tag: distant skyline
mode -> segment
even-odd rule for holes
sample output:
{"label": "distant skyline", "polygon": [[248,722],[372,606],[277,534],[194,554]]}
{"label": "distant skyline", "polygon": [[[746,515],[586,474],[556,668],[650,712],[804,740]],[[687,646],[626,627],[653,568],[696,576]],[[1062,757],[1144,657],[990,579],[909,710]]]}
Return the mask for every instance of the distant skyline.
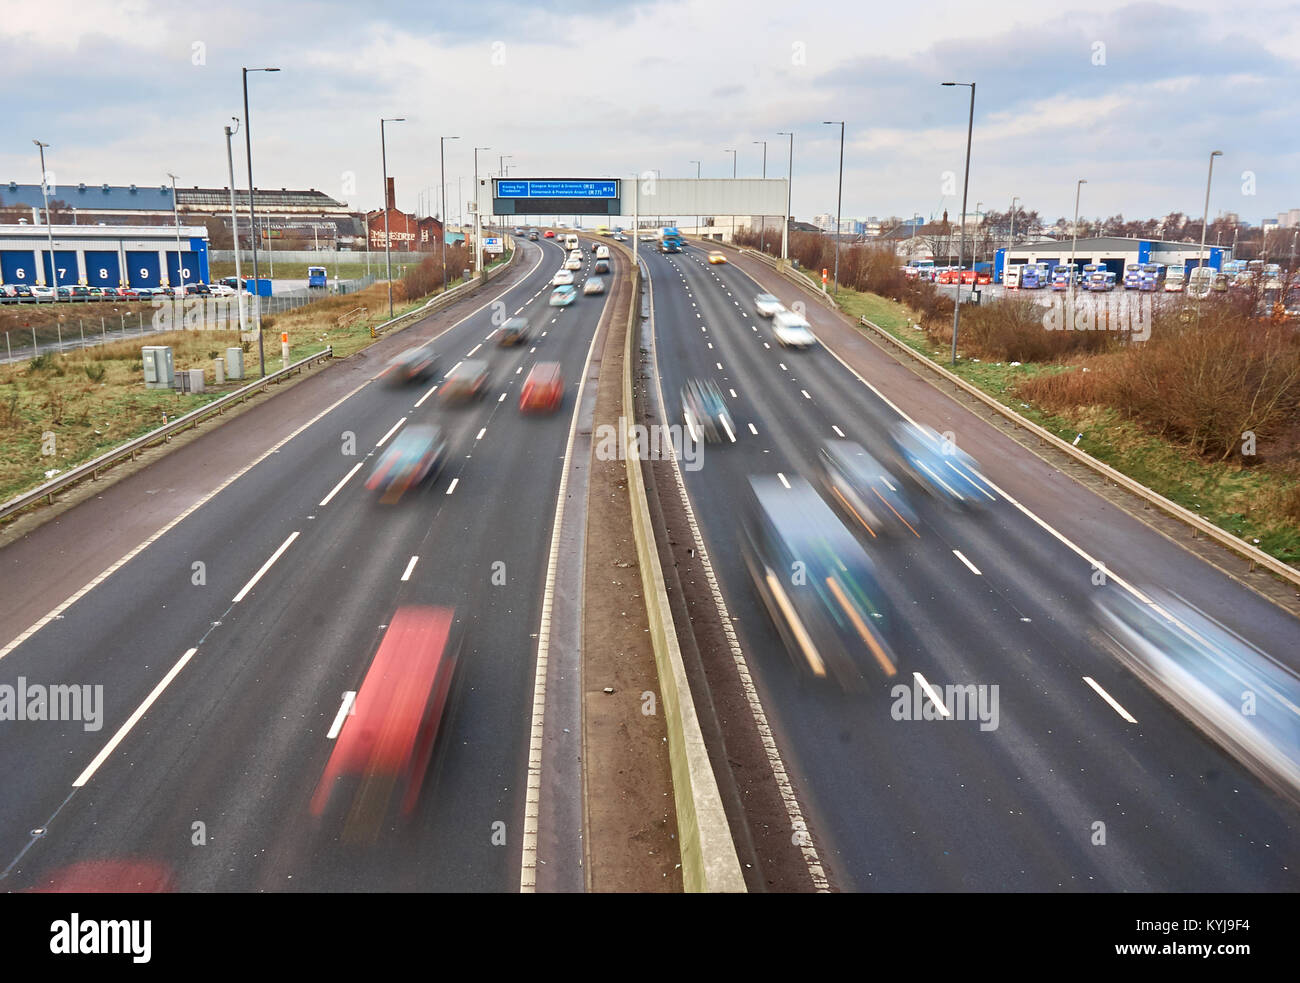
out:
{"label": "distant skyline", "polygon": [[[1209,153],[1217,149],[1210,213],[1235,212],[1252,225],[1300,205],[1300,132],[1292,103],[1300,85],[1300,3],[1265,2],[1245,11],[1199,0],[1169,4],[1096,2],[1083,11],[1004,3],[938,3],[876,11],[836,0],[808,9],[773,3],[611,2],[584,8],[494,0],[438,11],[410,2],[360,8],[329,0],[274,5],[227,3],[220,14],[138,0],[53,0],[37,5],[3,0],[0,75],[12,99],[0,148],[0,182],[36,183],[40,176],[34,138],[48,143],[47,164],[58,183],[162,184],[171,170],[183,186],[223,187],[228,183],[223,126],[243,113],[239,67],[278,66],[280,74],[250,74],[254,167],[259,188],[317,188],[361,210],[381,205],[379,116],[405,116],[408,122],[388,124],[388,163],[403,210],[415,211],[417,194],[438,185],[438,135],[460,136],[447,144],[447,186],[470,185],[473,147],[480,146],[480,176],[497,172],[499,154],[510,155],[511,176],[622,176],[657,169],[666,177],[693,177],[698,159],[705,177],[730,177],[733,147],[740,177],[758,177],[766,139],[768,177],[785,177],[789,144],[776,131],[795,131],[793,211],[801,219],[835,211],[839,131],[821,121],[846,119],[843,215],[851,217],[959,214],[969,89],[940,87],[945,80],[978,82],[968,210],[1006,210],[1014,194],[1049,221],[1073,214],[1075,181],[1086,177],[1080,212],[1090,218],[1201,215]],[[236,139],[236,184],[245,187],[242,131]]]}

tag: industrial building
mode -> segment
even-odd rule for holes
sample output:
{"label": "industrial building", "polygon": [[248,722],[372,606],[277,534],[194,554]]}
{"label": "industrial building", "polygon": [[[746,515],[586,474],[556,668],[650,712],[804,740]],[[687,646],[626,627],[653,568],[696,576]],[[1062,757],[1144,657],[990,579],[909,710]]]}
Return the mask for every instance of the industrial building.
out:
{"label": "industrial building", "polygon": [[1091,237],[1078,239],[1077,243],[1070,239],[1049,239],[1019,244],[1012,248],[1001,248],[995,252],[994,281],[1001,282],[1004,268],[1031,263],[1045,263],[1051,266],[1070,263],[1072,247],[1076,269],[1088,264],[1100,264],[1121,278],[1128,265],[1138,263],[1160,263],[1166,266],[1180,266],[1189,271],[1202,259],[1207,266],[1220,270],[1224,261],[1232,258],[1231,249],[1206,244],[1203,251],[1199,243],[1172,242],[1121,237]]}
{"label": "industrial building", "polygon": [[57,285],[163,287],[209,281],[208,232],[203,226],[149,227],[130,225],[60,225],[0,224],[0,281],[7,285],[18,284],[54,286],[56,281],[51,271],[50,241],[53,236],[53,267],[57,272]]}

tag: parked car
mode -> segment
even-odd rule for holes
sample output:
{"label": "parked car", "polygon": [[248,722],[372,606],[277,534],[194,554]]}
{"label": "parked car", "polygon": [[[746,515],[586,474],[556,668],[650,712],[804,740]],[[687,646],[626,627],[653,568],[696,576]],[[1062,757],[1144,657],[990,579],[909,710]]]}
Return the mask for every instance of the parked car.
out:
{"label": "parked car", "polygon": [[41,285],[34,285],[30,288],[32,297],[39,300],[51,300],[55,299],[55,291],[53,287]]}
{"label": "parked car", "polygon": [[205,283],[200,282],[185,285],[185,296],[191,296],[195,295],[202,296],[212,296],[212,289]]}
{"label": "parked car", "polygon": [[210,289],[213,296],[225,297],[238,296],[238,291],[232,287],[228,286],[222,282],[211,285]]}

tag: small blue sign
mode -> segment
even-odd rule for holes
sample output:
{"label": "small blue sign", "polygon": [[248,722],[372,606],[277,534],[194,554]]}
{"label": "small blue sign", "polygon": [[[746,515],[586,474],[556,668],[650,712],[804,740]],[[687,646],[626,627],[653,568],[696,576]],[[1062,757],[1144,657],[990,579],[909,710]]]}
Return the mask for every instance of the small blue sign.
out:
{"label": "small blue sign", "polygon": [[550,180],[512,181],[498,180],[496,187],[496,197],[501,198],[528,198],[613,199],[618,197],[618,182],[614,180],[583,181],[579,180]]}
{"label": "small blue sign", "polygon": [[524,197],[528,197],[527,189],[528,181],[508,181],[502,180],[497,182],[497,197],[505,198]]}

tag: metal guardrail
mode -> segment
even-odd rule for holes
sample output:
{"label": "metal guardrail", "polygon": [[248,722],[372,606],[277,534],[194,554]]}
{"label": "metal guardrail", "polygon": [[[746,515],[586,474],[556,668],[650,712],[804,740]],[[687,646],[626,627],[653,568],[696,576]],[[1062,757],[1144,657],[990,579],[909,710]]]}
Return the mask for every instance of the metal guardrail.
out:
{"label": "metal guardrail", "polygon": [[1099,474],[1105,479],[1135,495],[1174,518],[1192,527],[1194,538],[1202,534],[1237,553],[1248,561],[1250,570],[1262,567],[1294,585],[1300,586],[1300,571],[1232,535],[1214,524],[1095,458],[1021,415],[905,343],[863,315],[859,321],[971,396],[979,400],[1001,415]]}
{"label": "metal guardrail", "polygon": [[0,521],[44,500],[53,505],[55,493],[86,479],[98,480],[99,472],[127,458],[134,459],[139,452],[151,445],[169,439],[173,435],[196,425],[209,415],[219,415],[235,403],[246,401],[249,396],[273,383],[277,383],[310,365],[333,357],[332,345],[323,350],[308,356],[207,404],[197,408],[169,423],[121,445],[7,502],[0,506]]}
{"label": "metal guardrail", "polygon": [[813,292],[823,304],[836,311],[840,310],[839,305],[831,294],[822,290],[819,284],[809,275],[787,263],[761,251],[724,242],[717,241],[707,243],[713,246],[721,246],[733,250],[742,255],[755,258],[799,285]]}

